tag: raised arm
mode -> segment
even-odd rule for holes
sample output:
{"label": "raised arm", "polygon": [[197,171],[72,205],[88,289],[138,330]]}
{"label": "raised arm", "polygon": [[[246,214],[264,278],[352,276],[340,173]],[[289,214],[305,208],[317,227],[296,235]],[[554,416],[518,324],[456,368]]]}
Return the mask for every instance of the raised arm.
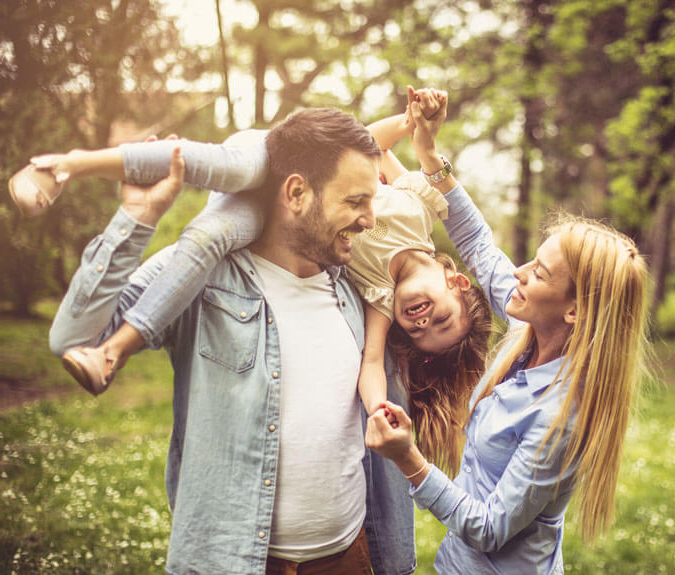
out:
{"label": "raised arm", "polygon": [[[443,223],[463,262],[474,276],[488,299],[493,310],[504,320],[510,321],[505,312],[505,306],[516,284],[516,280],[513,274],[515,267],[506,255],[495,245],[491,229],[468,194],[451,173],[447,175],[441,171],[439,181],[431,183],[443,194],[449,205],[448,216]],[[440,102],[439,111],[436,115],[429,117],[424,115],[421,105],[414,99],[415,91],[409,86],[408,95],[414,128],[412,143],[424,173],[432,175],[443,169],[445,161],[436,150],[436,138],[444,120],[447,103],[447,93],[435,90],[426,90],[419,96],[423,99],[432,97]]]}
{"label": "raised arm", "polygon": [[68,348],[79,345],[95,346],[114,332],[122,323],[122,314],[133,305],[145,288],[171,257],[170,250],[164,250],[148,261],[137,271],[142,255],[150,240],[160,218],[169,209],[183,185],[184,164],[180,152],[174,143],[169,176],[149,188],[126,185],[122,186],[122,205],[104,232],[92,240],[84,251],[80,265],[58,310],[50,332],[50,346],[53,352],[60,356]]}

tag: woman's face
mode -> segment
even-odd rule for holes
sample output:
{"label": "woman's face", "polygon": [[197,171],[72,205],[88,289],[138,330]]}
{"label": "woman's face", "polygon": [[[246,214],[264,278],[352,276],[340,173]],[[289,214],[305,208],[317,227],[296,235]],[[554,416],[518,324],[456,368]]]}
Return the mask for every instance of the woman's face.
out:
{"label": "woman's face", "polygon": [[438,353],[452,346],[463,338],[468,328],[468,320],[462,292],[471,287],[467,277],[445,268],[438,262],[433,262],[433,266],[419,266],[414,274],[398,282],[395,289],[394,308],[395,319],[408,334],[417,348],[430,353]]}
{"label": "woman's face", "polygon": [[574,322],[576,307],[573,286],[568,267],[563,257],[559,234],[550,236],[538,249],[535,259],[516,269],[514,273],[518,283],[506,307],[506,312],[513,317],[531,324],[536,331],[550,331],[563,327],[568,328]]}

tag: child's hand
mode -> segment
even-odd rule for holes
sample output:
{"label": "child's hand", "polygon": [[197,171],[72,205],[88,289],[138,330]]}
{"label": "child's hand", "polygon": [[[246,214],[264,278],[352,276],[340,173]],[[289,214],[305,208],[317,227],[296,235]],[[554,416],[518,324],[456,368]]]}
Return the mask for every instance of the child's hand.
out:
{"label": "child's hand", "polygon": [[412,86],[408,86],[408,103],[414,126],[412,138],[412,144],[419,158],[424,154],[435,153],[435,141],[441,126],[446,118],[447,109],[447,92],[435,89],[415,90]]}
{"label": "child's hand", "polygon": [[45,154],[32,157],[29,161],[39,170],[44,171],[48,171],[53,175],[56,182],[59,183],[64,183],[70,179],[71,173],[71,167],[68,162],[69,156],[68,154]]}

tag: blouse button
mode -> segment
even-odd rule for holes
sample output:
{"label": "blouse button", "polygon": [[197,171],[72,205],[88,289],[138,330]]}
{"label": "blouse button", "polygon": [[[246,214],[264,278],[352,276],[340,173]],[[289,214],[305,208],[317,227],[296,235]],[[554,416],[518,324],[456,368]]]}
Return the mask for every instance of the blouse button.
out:
{"label": "blouse button", "polygon": [[267,479],[264,481],[264,485],[266,486],[270,486],[271,484],[271,480]]}
{"label": "blouse button", "polygon": [[268,428],[270,432],[274,432],[276,428],[277,427],[273,424],[268,427]]}
{"label": "blouse button", "polygon": [[472,469],[469,465],[465,465],[465,470],[467,473],[471,473]]}
{"label": "blouse button", "polygon": [[261,539],[265,538],[265,534],[266,535],[264,531],[260,531],[258,534],[259,538]]}
{"label": "blouse button", "polygon": [[102,272],[104,268],[103,267],[103,266],[99,264],[96,269],[97,269],[98,272]]}
{"label": "blouse button", "polygon": [[241,311],[243,312],[240,313],[240,317],[243,319],[245,319],[247,316],[246,312]]}

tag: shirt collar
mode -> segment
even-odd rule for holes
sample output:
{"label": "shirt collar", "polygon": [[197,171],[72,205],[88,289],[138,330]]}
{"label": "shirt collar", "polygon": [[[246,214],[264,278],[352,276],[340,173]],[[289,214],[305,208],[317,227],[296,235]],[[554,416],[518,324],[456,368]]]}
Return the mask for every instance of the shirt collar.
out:
{"label": "shirt collar", "polygon": [[551,361],[536,367],[528,369],[522,369],[517,372],[516,379],[519,383],[526,383],[531,393],[534,394],[543,390],[553,383],[559,382],[561,378],[559,373],[565,359],[565,355]]}

